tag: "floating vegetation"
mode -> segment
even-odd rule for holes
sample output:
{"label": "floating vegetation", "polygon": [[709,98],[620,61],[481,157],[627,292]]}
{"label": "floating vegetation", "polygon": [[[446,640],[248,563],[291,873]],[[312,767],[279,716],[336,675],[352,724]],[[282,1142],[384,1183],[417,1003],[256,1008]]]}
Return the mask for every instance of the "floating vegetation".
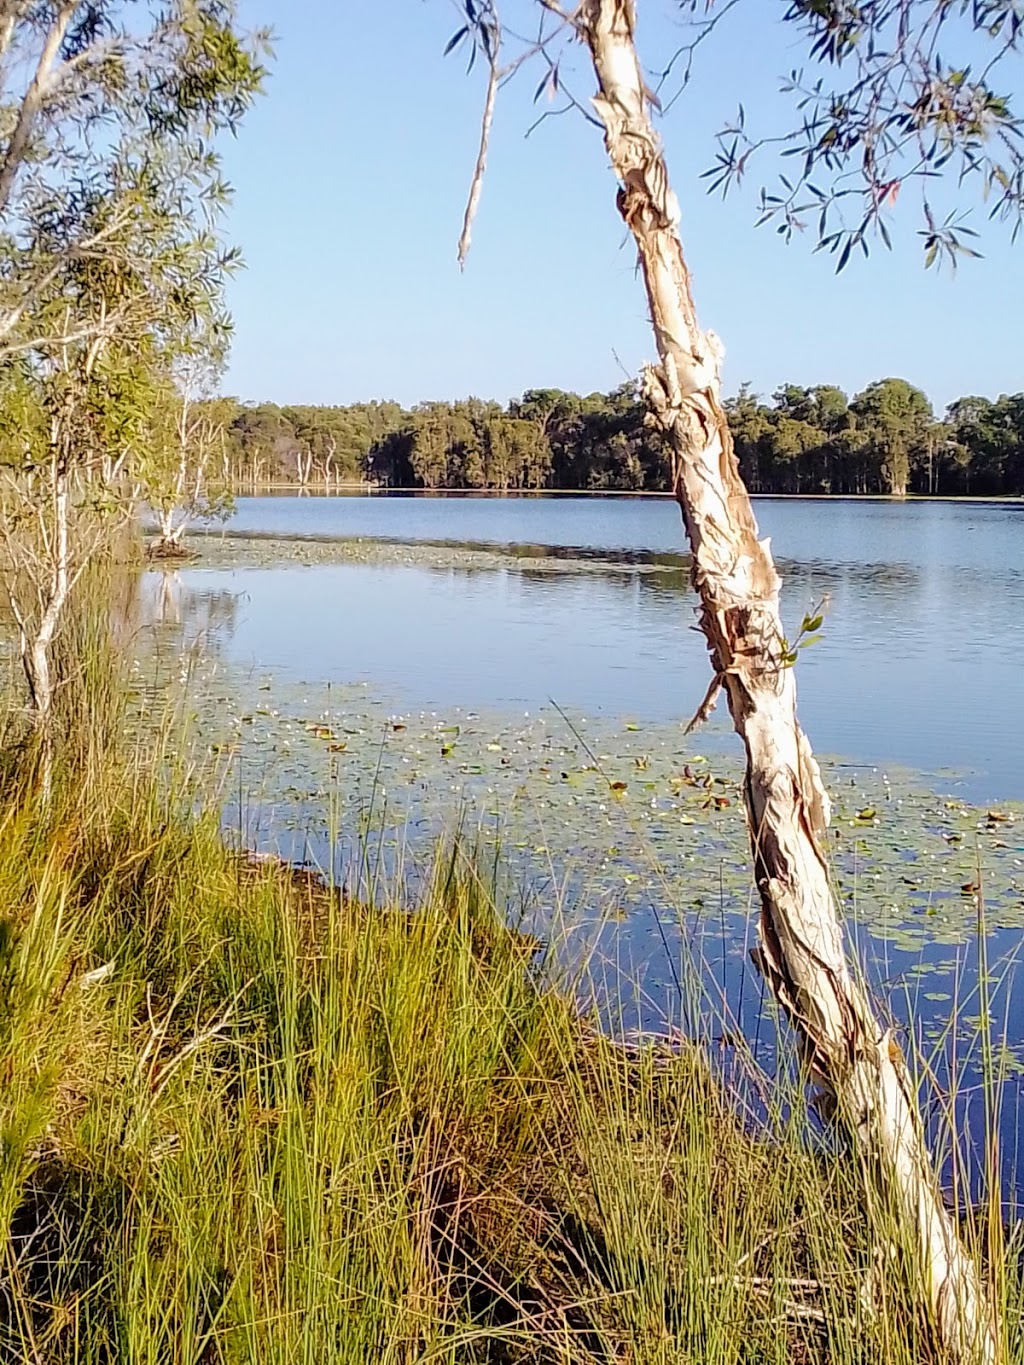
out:
{"label": "floating vegetation", "polygon": [[[680,726],[651,725],[565,713],[553,706],[518,716],[484,710],[400,711],[395,699],[368,686],[247,679],[218,664],[193,674],[190,701],[196,730],[210,753],[235,755],[240,768],[232,786],[247,792],[249,803],[274,812],[274,829],[311,833],[332,794],[339,834],[369,820],[388,838],[405,840],[411,828],[435,834],[459,815],[517,848],[540,848],[584,871],[591,894],[612,893],[620,902],[626,875],[635,909],[654,896],[679,913],[699,906],[746,914],[750,901],[749,852],[736,758],[721,752],[697,753]],[[963,937],[976,933],[977,911],[964,905],[964,887],[984,899],[989,928],[1024,928],[1024,811],[1009,804],[994,814],[929,789],[912,773],[861,768],[823,762],[833,804],[830,850],[838,892],[849,911],[874,934],[914,948],[939,931]],[[253,695],[268,691],[275,705],[251,709]],[[326,823],[318,847],[325,852]]]}
{"label": "floating vegetation", "polygon": [[[341,883],[366,875],[367,849],[385,870],[406,866],[455,825],[472,834],[482,854],[497,853],[534,932],[550,935],[554,918],[570,926],[568,956],[624,966],[639,979],[645,1023],[671,1004],[689,945],[714,958],[720,989],[749,988],[755,905],[737,752],[721,720],[700,735],[686,737],[681,724],[646,723],[637,717],[583,714],[551,704],[529,712],[482,708],[410,709],[401,693],[364,683],[255,674],[219,659],[205,616],[203,647],[188,669],[179,670],[174,648],[161,650],[165,671],[182,683],[199,749],[226,770],[225,826],[247,845],[319,867]],[[1024,924],[1024,805],[971,806],[953,794],[956,785],[897,768],[885,770],[826,759],[822,765],[834,808],[828,848],[839,902],[878,992],[900,1018],[912,1011],[938,1038],[958,997],[957,980],[983,929],[997,958],[1014,952]],[[487,564],[502,552],[366,541],[224,540],[204,544],[204,564],[285,565],[308,562],[447,563],[446,556]],[[588,572],[587,564],[550,560],[559,572]],[[152,705],[159,688],[139,686],[140,704]]]}
{"label": "floating vegetation", "polygon": [[663,553],[590,552],[576,547],[506,545],[477,542],[416,542],[371,537],[305,534],[301,535],[267,535],[220,528],[196,533],[195,540],[202,548],[201,565],[207,569],[306,567],[342,564],[476,570],[505,569],[517,565],[531,574],[548,572],[561,575],[658,573],[677,591],[688,592],[685,555]]}

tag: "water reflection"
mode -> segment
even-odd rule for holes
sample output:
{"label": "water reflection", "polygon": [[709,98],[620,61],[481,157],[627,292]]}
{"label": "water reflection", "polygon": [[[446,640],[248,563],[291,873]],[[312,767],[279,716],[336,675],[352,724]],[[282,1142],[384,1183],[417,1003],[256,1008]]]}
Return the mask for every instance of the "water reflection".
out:
{"label": "water reflection", "polygon": [[[706,685],[706,657],[684,568],[650,563],[568,562],[490,555],[473,564],[340,563],[224,570],[184,569],[176,593],[190,595],[194,615],[234,600],[229,654],[233,661],[305,680],[367,681],[394,689],[408,706],[485,705],[529,710],[548,701],[652,721],[688,718]],[[800,656],[801,715],[817,749],[867,764],[900,764],[941,775],[972,801],[1024,797],[1024,741],[1006,722],[1008,700],[1017,694],[1024,660],[1024,571],[1008,550],[999,573],[975,564],[785,560],[784,617],[793,632],[805,612],[826,595],[830,603],[821,641]],[[711,731],[720,738],[726,728],[720,716]]]}
{"label": "water reflection", "polygon": [[[678,510],[670,498],[623,495],[585,498],[569,496],[487,497],[311,497],[301,501],[286,497],[238,498],[231,529],[258,534],[387,539],[396,541],[577,548],[586,553],[680,555],[684,546]],[[753,500],[762,534],[771,536],[776,554],[803,562],[972,566],[995,573],[1021,563],[1020,539],[1024,531],[1024,503],[894,502],[885,500],[761,498]]]}
{"label": "water reflection", "polygon": [[[161,640],[202,643],[245,676],[275,677],[269,705],[291,686],[291,718],[303,716],[295,697],[363,679],[407,707],[485,707],[521,715],[554,698],[573,709],[652,724],[688,717],[705,686],[708,665],[683,567],[647,561],[487,555],[474,563],[323,563],[304,566],[200,569],[148,575],[143,586],[145,613]],[[1023,796],[1019,738],[1004,725],[1006,697],[1014,695],[1021,661],[1020,572],[1014,561],[995,575],[979,564],[855,563],[839,557],[786,562],[789,620],[827,592],[833,600],[824,639],[800,661],[803,716],[816,745],[856,764],[903,763],[921,770],[962,763],[972,773],[940,782],[980,800]],[[595,825],[567,834],[548,867],[533,836],[507,852],[508,874],[543,932],[550,929],[553,903],[573,927],[563,959],[567,970],[587,960],[589,988],[605,989],[602,1012],[626,1027],[657,1028],[679,1016],[686,977],[699,976],[709,1002],[704,1018],[683,1021],[696,1035],[720,1039],[724,1063],[735,1062],[730,1035],[746,1039],[769,1069],[790,1050],[777,1051],[776,1025],[747,954],[755,928],[746,877],[707,887],[683,860],[678,828],[665,847],[673,878],[654,875],[651,847],[632,850],[639,877],[627,914],[607,914],[611,902],[586,867],[586,844],[602,837]],[[860,892],[870,923],[849,925],[881,1009],[899,1029],[918,1028],[947,1103],[966,1132],[979,1132],[980,1076],[974,1032],[977,945],[965,933],[935,935],[929,920],[918,919],[914,946],[878,934],[882,887]],[[305,759],[277,744],[254,758],[254,780],[236,784],[251,794],[229,815],[242,841],[332,869],[340,882],[351,879],[365,852],[365,795],[297,777]],[[1024,1041],[1024,997],[1009,988],[1021,931],[1008,925],[992,934],[987,947],[1004,980],[994,994],[995,1040]],[[414,803],[394,813],[376,866],[392,870],[441,831],[436,812]],[[1001,1120],[1005,1171],[1016,1181],[1017,1075],[1009,1075]],[[273,802],[260,801],[259,788],[287,762],[294,793]],[[733,745],[721,716],[698,742],[706,754]],[[931,913],[924,900],[905,891],[901,913],[910,918]],[[733,1017],[730,1029],[710,1006],[717,1001]],[[959,904],[959,876],[942,891]],[[939,1110],[930,1115],[935,1133],[943,1128]],[[832,769],[833,790],[847,770]],[[363,761],[353,754],[348,780]]]}
{"label": "water reflection", "polygon": [[149,632],[161,643],[181,649],[194,649],[207,644],[217,646],[231,638],[244,608],[245,592],[233,587],[216,588],[203,581],[193,585],[178,569],[159,569],[142,575],[131,616],[139,628]]}

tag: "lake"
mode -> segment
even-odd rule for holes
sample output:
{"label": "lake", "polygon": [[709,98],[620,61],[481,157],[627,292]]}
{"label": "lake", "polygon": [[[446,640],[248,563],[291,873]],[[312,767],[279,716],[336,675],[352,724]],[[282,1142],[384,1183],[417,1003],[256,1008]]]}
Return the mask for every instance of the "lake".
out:
{"label": "lake", "polygon": [[[234,656],[301,679],[364,679],[390,688],[409,706],[480,705],[527,708],[548,702],[657,721],[687,718],[707,683],[707,660],[682,559],[683,535],[675,503],[658,498],[266,497],[238,499],[232,533],[498,549],[504,553],[476,563],[311,563],[300,573],[277,566],[228,569],[202,580],[212,589],[246,596],[231,646]],[[794,628],[806,610],[828,597],[823,639],[800,657],[800,716],[817,750],[872,764],[897,763],[936,774],[974,801],[1024,798],[1024,741],[1015,715],[1024,671],[1024,509],[1022,505],[778,499],[755,504],[763,533],[771,536],[784,582],[784,615]]]}
{"label": "lake", "polygon": [[[435,838],[458,822],[485,851],[501,844],[508,893],[530,928],[554,940],[567,970],[582,969],[604,1015],[641,1029],[663,1028],[688,996],[682,981],[696,972],[708,989],[709,1018],[683,1025],[725,1038],[727,1015],[772,1066],[776,1033],[747,954],[755,933],[739,778],[739,748],[721,708],[705,731],[682,732],[709,679],[675,504],[660,498],[351,497],[242,497],[227,529],[200,540],[202,560],[177,572],[151,572],[143,585],[143,615],[166,640],[195,639],[196,718],[204,744],[239,761],[226,820],[246,843],[364,880],[371,843],[377,868],[403,875]],[[1003,1114],[1006,1172],[1018,1183],[1016,1090],[1024,1070],[1024,994],[1013,989],[1024,923],[1024,749],[1018,713],[1024,664],[1024,506],[1007,504],[759,499],[756,513],[778,556],[788,628],[825,598],[823,637],[798,662],[801,718],[823,763],[835,808],[832,854],[840,902],[880,1007],[900,1029],[912,1023],[940,1081],[959,1076],[953,1108],[964,1128],[979,1132],[979,982],[984,944],[992,994],[989,1017],[1011,1098]],[[982,877],[986,936],[978,937],[979,902],[960,888]]]}

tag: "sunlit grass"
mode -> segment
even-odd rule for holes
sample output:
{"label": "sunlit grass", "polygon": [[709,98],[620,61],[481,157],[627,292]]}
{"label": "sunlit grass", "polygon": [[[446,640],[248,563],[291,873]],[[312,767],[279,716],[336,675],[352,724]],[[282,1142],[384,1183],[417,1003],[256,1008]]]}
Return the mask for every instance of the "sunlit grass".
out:
{"label": "sunlit grass", "polygon": [[[499,866],[482,867],[456,840],[442,843],[416,877],[366,864],[374,898],[227,848],[221,833],[220,791],[194,776],[172,723],[126,745],[117,659],[83,618],[64,702],[69,745],[47,802],[33,783],[29,752],[6,767],[0,814],[0,1359],[15,1361],[332,1362],[917,1362],[936,1358],[914,1288],[912,1256],[889,1210],[863,1186],[856,1164],[813,1132],[799,1080],[762,1076],[749,1054],[736,1063],[759,1097],[756,1115],[722,1085],[715,1037],[735,1024],[703,997],[698,966],[680,972],[679,1029],[660,1045],[616,1042],[599,1030],[532,940],[508,927]],[[1006,1325],[1006,1359],[1020,1359],[1018,1245],[980,1217],[964,1230],[993,1277]]]}

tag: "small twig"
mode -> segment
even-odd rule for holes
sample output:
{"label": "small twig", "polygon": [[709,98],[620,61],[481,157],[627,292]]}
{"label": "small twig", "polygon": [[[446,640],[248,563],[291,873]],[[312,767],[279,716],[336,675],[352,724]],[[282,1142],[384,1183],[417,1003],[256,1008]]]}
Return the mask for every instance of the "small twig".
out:
{"label": "small twig", "polygon": [[685,727],[684,734],[689,734],[708,720],[717,703],[718,694],[723,685],[724,677],[723,673],[715,673],[711,681],[702,701],[691,719]]}
{"label": "small twig", "polygon": [[[696,52],[699,47],[711,34],[732,8],[737,4],[739,0],[729,0],[709,19],[701,21],[699,32],[692,42],[677,49],[664,69],[659,76],[655,92],[655,103],[662,113],[666,113],[678,99],[690,81]],[[663,107],[658,97],[679,59],[685,55],[686,63],[679,87]]]}
{"label": "small twig", "polygon": [[491,13],[494,23],[491,39],[485,45],[489,63],[489,76],[482,117],[479,149],[470,187],[458,248],[458,260],[460,271],[464,269],[470,246],[472,226],[477,212],[486,166],[496,96],[501,75],[498,63],[501,40],[501,30],[497,12],[491,7]]}

